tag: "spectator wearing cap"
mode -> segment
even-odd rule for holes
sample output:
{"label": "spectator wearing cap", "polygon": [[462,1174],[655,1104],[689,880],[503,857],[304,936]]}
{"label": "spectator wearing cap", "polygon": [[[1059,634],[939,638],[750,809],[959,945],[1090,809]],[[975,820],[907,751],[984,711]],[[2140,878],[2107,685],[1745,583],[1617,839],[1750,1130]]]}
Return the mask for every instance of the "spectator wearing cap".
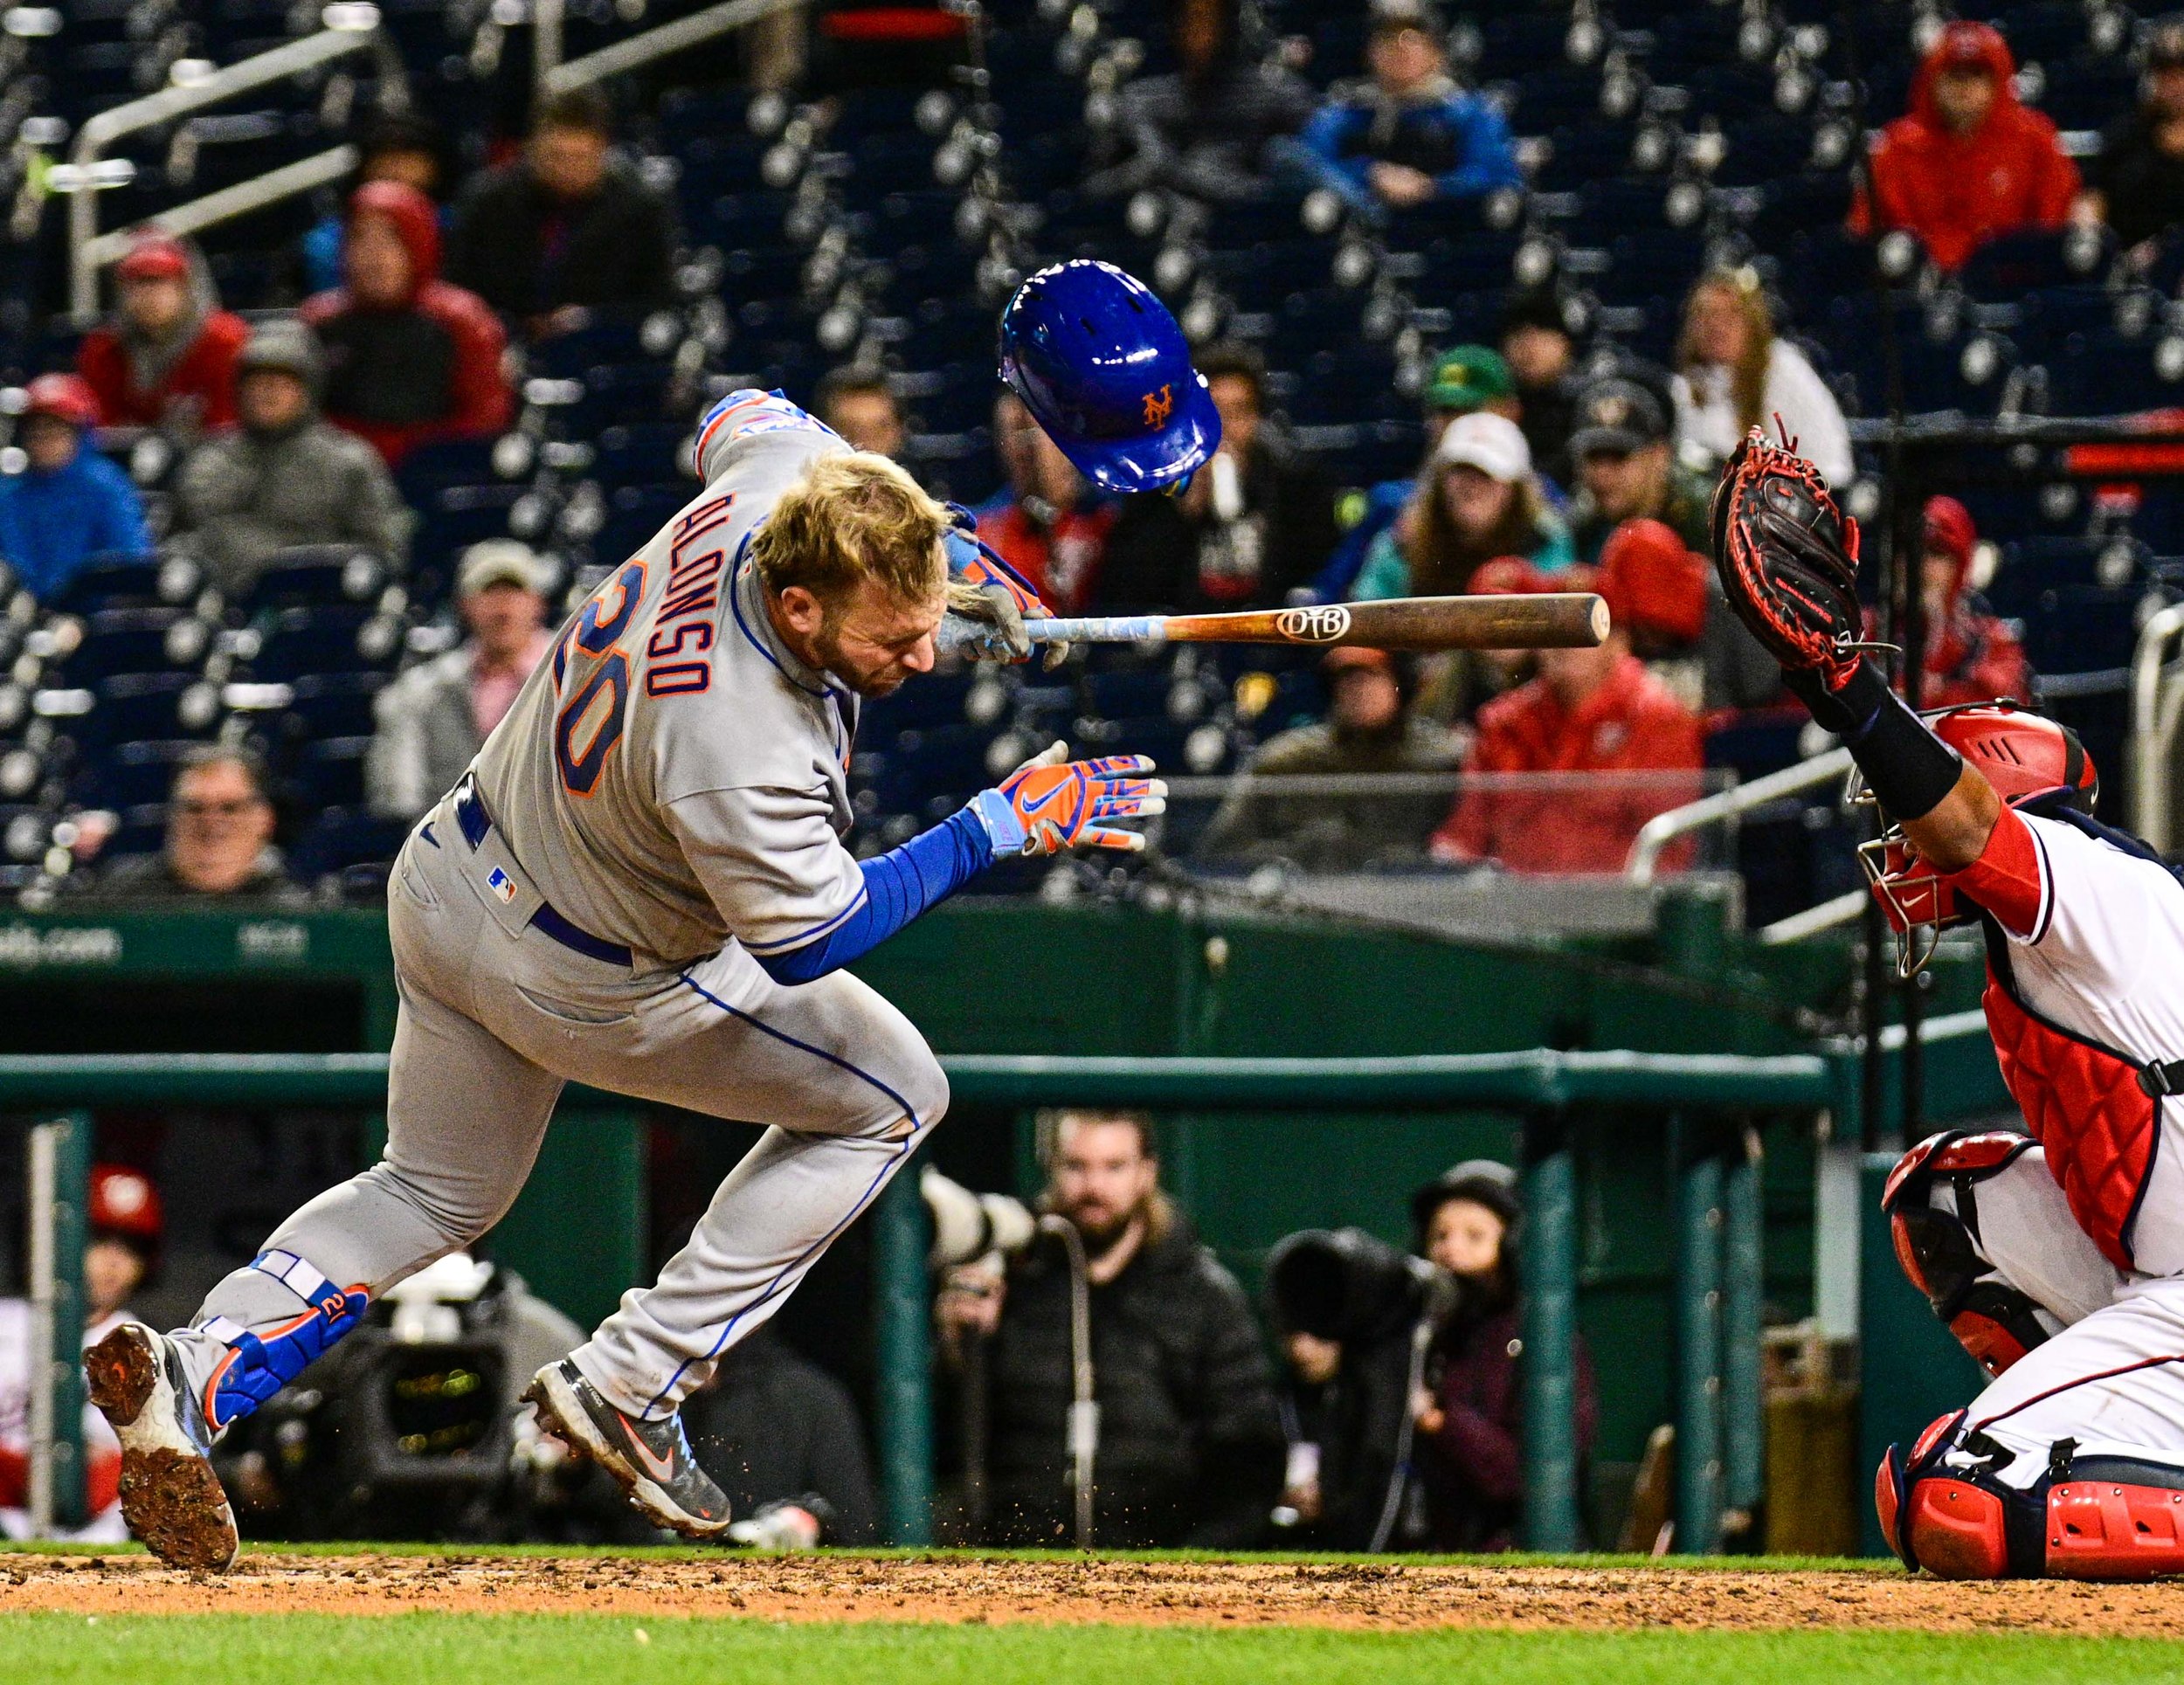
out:
{"label": "spectator wearing cap", "polygon": [[1372,546],[1351,593],[1354,599],[1456,594],[1479,566],[1499,556],[1519,556],[1550,574],[1568,566],[1572,559],[1571,532],[1552,508],[1533,471],[1528,445],[1516,424],[1500,414],[1479,410],[1458,418],[1444,431],[1426,475],[1400,517]]}
{"label": "spectator wearing cap", "polygon": [[884,371],[875,366],[846,366],[826,371],[815,387],[812,413],[856,450],[898,459],[909,438],[902,412]]}
{"label": "spectator wearing cap", "polygon": [[[1412,1404],[1428,1526],[1421,1548],[1441,1551],[1495,1551],[1514,1548],[1523,1496],[1522,1308],[1517,1251],[1523,1213],[1515,1171],[1496,1160],[1476,1159],[1459,1164],[1413,1195],[1412,1212],[1416,1251],[1443,1272],[1455,1288],[1428,1354],[1427,1383]],[[1590,1354],[1580,1335],[1573,1341],[1573,1421],[1579,1461],[1588,1458],[1597,1427],[1598,1405]]]}
{"label": "spectator wearing cap", "polygon": [[293,904],[302,899],[273,839],[276,821],[265,769],[258,756],[241,748],[207,743],[191,751],[182,762],[169,791],[164,847],[159,853],[126,856],[114,860],[86,884],[86,893],[100,901],[207,902],[249,899]]}
{"label": "spectator wearing cap", "polygon": [[1552,288],[1531,288],[1514,291],[1504,303],[1499,326],[1499,350],[1511,377],[1517,420],[1540,472],[1557,484],[1568,487],[1572,478],[1568,446],[1579,395],[1574,369],[1577,346],[1565,301]]}
{"label": "spectator wearing cap", "polygon": [[1522,183],[1512,138],[1500,108],[1477,93],[1462,89],[1448,73],[1442,29],[1436,14],[1420,0],[1380,0],[1372,11],[1367,50],[1370,81],[1338,93],[1318,110],[1301,135],[1296,149],[1315,180],[1376,221],[1393,211],[1471,199]]}
{"label": "spectator wearing cap", "polygon": [[[131,1299],[149,1282],[157,1263],[163,1222],[159,1192],[149,1178],[133,1168],[100,1163],[90,1171],[82,1267],[86,1350],[135,1316]],[[28,1500],[31,1382],[45,1363],[33,1346],[35,1325],[30,1304],[21,1298],[0,1298],[0,1537],[20,1540],[31,1537]],[[117,1499],[121,1460],[119,1441],[100,1412],[86,1404],[82,1430],[89,1516],[85,1525],[59,1536],[82,1542],[121,1542],[128,1537]]]}
{"label": "spectator wearing cap", "polygon": [[585,86],[565,91],[545,100],[521,158],[476,179],[457,204],[450,240],[448,274],[533,338],[575,330],[598,313],[633,314],[673,302],[674,214],[667,201],[612,154],[612,108],[600,89]]}
{"label": "spectator wearing cap", "polygon": [[2184,15],[2173,15],[2157,21],[2147,41],[2144,77],[2139,104],[2103,132],[2098,156],[2091,164],[2078,212],[2091,219],[2107,222],[2121,244],[2143,259],[2150,258],[2153,243],[2184,223]]}
{"label": "spectator wearing cap", "polygon": [[1330,699],[1326,719],[1280,732],[1257,749],[1199,846],[1206,859],[1291,861],[1309,870],[1348,870],[1369,863],[1419,860],[1446,798],[1400,796],[1363,787],[1351,795],[1284,796],[1277,781],[1296,777],[1339,777],[1453,772],[1462,762],[1463,737],[1412,713],[1413,671],[1403,659],[1372,648],[1346,647],[1330,651],[1321,666]]}
{"label": "spectator wearing cap", "polygon": [[[1697,797],[1704,757],[1700,722],[1631,653],[1630,636],[1619,618],[1616,626],[1598,649],[1539,651],[1537,677],[1482,707],[1465,774],[1617,774],[1690,773],[1690,777],[1618,777],[1598,780],[1559,779],[1533,787],[1504,787],[1494,781],[1468,784],[1432,843],[1434,857],[1451,862],[1494,861],[1513,871],[1538,874],[1613,873],[1621,871],[1640,826],[1649,818]],[[1593,569],[1572,570],[1556,583],[1559,590],[1598,589],[1601,582]]]}
{"label": "spectator wearing cap", "polygon": [[1600,553],[1601,592],[1631,640],[1633,653],[1686,708],[1702,714],[1764,707],[1780,699],[1780,666],[1728,609],[1713,569],[1670,528],[1658,521],[1640,519],[1624,522],[1614,531]]}
{"label": "spectator wearing cap", "polygon": [[461,646],[407,670],[374,701],[377,728],[365,765],[368,800],[375,815],[405,821],[422,814],[458,782],[551,645],[546,620],[547,569],[528,547],[513,540],[488,540],[466,551],[456,579],[458,610],[471,635]]}
{"label": "spectator wearing cap", "polygon": [[1914,79],[1909,113],[1888,124],[1870,156],[1870,189],[1862,183],[1851,211],[1849,228],[1860,236],[1903,228],[1916,235],[1940,269],[1954,272],[1983,243],[2002,234],[2063,226],[2080,189],[2078,170],[2062,146],[2053,121],[2022,104],[2015,87],[2015,61],[2001,32],[1986,24],[1959,19],[1944,26]]}
{"label": "spectator wearing cap", "polygon": [[1920,704],[1926,708],[1946,708],[2008,698],[2029,702],[2034,677],[2022,644],[2005,622],[1994,614],[1970,581],[1979,534],[1966,506],[1951,496],[1931,497],[1924,512],[1921,580],[1925,645]]}
{"label": "spectator wearing cap", "polygon": [[400,182],[384,180],[366,183],[351,197],[343,256],[345,286],[307,299],[300,314],[315,329],[325,349],[327,372],[322,403],[328,420],[370,442],[391,467],[414,446],[431,440],[490,436],[506,428],[513,415],[513,394],[503,363],[507,339],[498,321],[476,294],[440,279],[438,214],[425,195]]}
{"label": "spectator wearing cap", "polygon": [[[1486,407],[1513,418],[1516,408],[1510,394],[1508,368],[1496,352],[1480,345],[1459,345],[1438,355],[1420,392],[1424,441],[1421,475],[1430,480],[1434,455],[1449,425],[1459,418]],[[1418,490],[1420,476],[1380,481],[1360,497],[1353,495],[1338,512],[1343,535],[1313,584],[1313,595],[1322,602],[1339,600],[1349,595],[1374,542],[1396,522]]]}
{"label": "spectator wearing cap", "polygon": [[195,250],[172,237],[153,233],[137,237],[116,266],[117,307],[107,321],[87,334],[78,351],[78,369],[96,397],[101,425],[157,427],[187,438],[233,422],[234,363],[249,331],[242,318],[220,308],[209,273]]}
{"label": "spectator wearing cap", "polygon": [[231,600],[240,598],[280,550],[300,545],[348,542],[361,544],[396,564],[403,559],[409,521],[384,464],[368,444],[321,421],[316,409],[323,368],[311,330],[294,321],[273,321],[256,328],[238,361],[238,428],[203,443],[186,461],[176,491],[185,542],[203,557],[214,579]]}
{"label": "spectator wearing cap", "polygon": [[1178,68],[1173,73],[1130,79],[1116,93],[1112,155],[1088,186],[1096,194],[1116,195],[1150,187],[1167,187],[1195,199],[1226,204],[1258,198],[1268,192],[1268,143],[1297,133],[1312,116],[1317,100],[1310,85],[1289,67],[1248,55],[1241,43],[1238,0],[1172,0],[1169,29]]}
{"label": "spectator wearing cap", "polygon": [[1337,541],[1333,489],[1320,473],[1265,421],[1265,366],[1255,349],[1223,343],[1197,355],[1195,361],[1221,420],[1220,448],[1183,491],[1174,496],[1123,499],[1092,595],[1093,608],[1104,614],[1281,607],[1324,563]]}
{"label": "spectator wearing cap", "polygon": [[50,602],[93,555],[107,552],[143,556],[152,549],[139,494],[127,473],[93,448],[87,436],[98,419],[98,401],[86,381],[74,375],[48,373],[29,383],[17,432],[26,465],[20,472],[0,476],[0,553],[22,584],[42,602]]}
{"label": "spectator wearing cap", "polygon": [[1057,615],[1082,613],[1103,563],[1106,542],[1116,515],[1114,506],[1097,502],[1085,480],[1013,392],[1005,390],[995,399],[994,445],[1006,480],[1002,491],[977,510],[978,536],[1029,582]]}
{"label": "spectator wearing cap", "polygon": [[[380,181],[397,182],[416,190],[435,204],[443,229],[448,218],[444,202],[448,176],[445,136],[432,120],[413,113],[382,113],[373,121],[361,143],[362,155],[356,178],[357,185]],[[314,293],[337,288],[342,282],[347,222],[345,215],[329,214],[307,232],[301,244],[308,288]]]}
{"label": "spectator wearing cap", "polygon": [[1581,395],[1570,446],[1579,487],[1569,510],[1572,533],[1578,559],[1595,564],[1608,536],[1623,521],[1641,518],[1659,520],[1675,529],[1689,548],[1703,554],[1711,550],[1708,514],[1712,487],[1705,478],[1676,460],[1671,448],[1667,411],[1661,398],[1640,381],[1618,376],[1595,382]]}
{"label": "spectator wearing cap", "polygon": [[1672,380],[1676,439],[1685,456],[1696,452],[1717,463],[1724,461],[1755,425],[1775,438],[1778,423],[1833,486],[1846,487],[1855,471],[1848,428],[1833,393],[1798,348],[1775,333],[1772,310],[1757,273],[1748,268],[1714,270],[1697,281],[1687,301],[1676,356],[1677,371]]}

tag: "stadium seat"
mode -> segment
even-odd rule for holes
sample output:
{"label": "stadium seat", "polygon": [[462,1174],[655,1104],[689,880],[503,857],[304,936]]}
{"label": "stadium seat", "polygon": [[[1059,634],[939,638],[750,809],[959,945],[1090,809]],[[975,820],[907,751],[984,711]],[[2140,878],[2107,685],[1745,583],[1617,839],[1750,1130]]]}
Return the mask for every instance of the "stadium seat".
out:
{"label": "stadium seat", "polygon": [[376,601],[390,576],[386,562],[372,551],[351,545],[298,546],[275,553],[238,605],[246,617],[287,608],[335,604],[369,604]]}
{"label": "stadium seat", "polygon": [[50,682],[82,687],[114,674],[200,667],[212,644],[212,628],[185,608],[162,607],[99,609],[74,623],[80,641],[59,659]]}
{"label": "stadium seat", "polygon": [[271,611],[256,629],[256,646],[246,657],[250,677],[261,682],[291,682],[312,674],[391,669],[400,653],[401,634],[398,624],[369,606],[342,604],[288,607]]}

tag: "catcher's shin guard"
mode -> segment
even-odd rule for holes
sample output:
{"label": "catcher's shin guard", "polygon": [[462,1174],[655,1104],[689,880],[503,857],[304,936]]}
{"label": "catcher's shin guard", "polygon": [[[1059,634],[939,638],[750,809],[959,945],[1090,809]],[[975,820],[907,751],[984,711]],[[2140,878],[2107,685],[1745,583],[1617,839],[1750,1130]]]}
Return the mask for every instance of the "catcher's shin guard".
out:
{"label": "catcher's shin guard", "polygon": [[2126,1581],[2184,1574],[2184,1470],[2149,1461],[2106,1456],[2075,1458],[2073,1441],[2059,1441],[2041,1479],[2020,1490],[1998,1478],[2012,1454],[1977,1433],[1964,1432],[1966,1412],[1959,1409],[1930,1424],[1906,1461],[1892,1445],[1876,1474],[1876,1505],[1883,1537],[1907,1567],[1946,1578],[2056,1578]]}
{"label": "catcher's shin guard", "polygon": [[[1976,1185],[2005,1170],[2034,1144],[2030,1138],[2006,1132],[1942,1131],[1905,1152],[1888,1177],[1882,1203],[1899,1262],[1911,1282],[1927,1296],[1934,1312],[1988,1374],[1997,1376],[2048,1337],[2031,1297],[1994,1276],[1992,1266],[1980,1257]],[[1939,1208],[1932,1200],[1938,1182],[1952,1190],[1954,1211]]]}

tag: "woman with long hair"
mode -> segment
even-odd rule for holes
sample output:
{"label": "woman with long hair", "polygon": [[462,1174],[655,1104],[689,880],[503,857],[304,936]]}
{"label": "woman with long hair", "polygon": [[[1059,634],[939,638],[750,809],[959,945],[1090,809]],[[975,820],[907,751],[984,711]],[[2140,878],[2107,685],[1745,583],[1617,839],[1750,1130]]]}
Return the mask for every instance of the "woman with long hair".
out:
{"label": "woman with long hair", "polygon": [[1828,387],[1797,346],[1777,335],[1771,307],[1758,276],[1748,268],[1714,271],[1700,278],[1687,301],[1676,350],[1673,387],[1678,445],[1696,448],[1717,461],[1726,459],[1752,425],[1762,426],[1773,437],[1777,418],[1832,484],[1842,487],[1855,472],[1850,444],[1842,410]]}
{"label": "woman with long hair", "polygon": [[1549,506],[1532,466],[1530,449],[1518,426],[1502,416],[1482,411],[1461,416],[1449,425],[1422,471],[1410,501],[1392,527],[1374,540],[1351,591],[1353,600],[1462,593],[1474,573],[1484,563],[1499,557],[1518,556],[1549,574],[1572,564],[1574,555],[1567,526]]}

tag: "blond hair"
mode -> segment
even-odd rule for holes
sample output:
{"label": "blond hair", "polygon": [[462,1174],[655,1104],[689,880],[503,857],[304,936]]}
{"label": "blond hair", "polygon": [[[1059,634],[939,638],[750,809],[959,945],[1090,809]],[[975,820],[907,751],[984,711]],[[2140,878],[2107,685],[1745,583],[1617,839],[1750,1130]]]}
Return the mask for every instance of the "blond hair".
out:
{"label": "blond hair", "polygon": [[1748,267],[1710,270],[1695,284],[1688,296],[1675,354],[1677,370],[1690,378],[1705,366],[1698,354],[1693,316],[1698,298],[1711,290],[1725,293],[1744,319],[1745,331],[1744,356],[1729,369],[1729,394],[1737,418],[1738,438],[1761,424],[1766,387],[1775,336],[1773,313],[1757,273]]}
{"label": "blond hair", "polygon": [[798,585],[828,605],[840,604],[867,577],[902,602],[923,601],[941,592],[946,583],[946,565],[940,541],[951,524],[951,515],[893,461],[872,452],[851,452],[821,457],[807,469],[801,481],[782,497],[751,542],[751,557],[762,584],[774,594]]}

